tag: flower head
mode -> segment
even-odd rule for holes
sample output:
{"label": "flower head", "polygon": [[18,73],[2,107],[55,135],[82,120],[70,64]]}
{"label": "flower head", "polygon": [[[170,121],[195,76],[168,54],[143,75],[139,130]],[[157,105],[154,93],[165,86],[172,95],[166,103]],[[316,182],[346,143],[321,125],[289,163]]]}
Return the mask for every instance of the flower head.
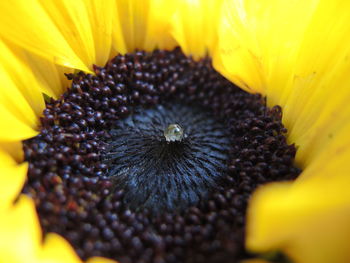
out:
{"label": "flower head", "polygon": [[[0,91],[0,181],[0,262],[81,262],[81,257],[102,256],[107,258],[89,258],[88,262],[110,262],[109,257],[125,262],[136,260],[156,262],[171,262],[175,260],[223,262],[232,256],[238,259],[249,257],[242,247],[246,202],[256,187],[269,181],[294,180],[262,186],[252,195],[247,213],[246,249],[253,252],[281,251],[296,263],[349,262],[350,256],[348,251],[350,208],[350,197],[348,189],[349,134],[349,28],[350,4],[345,1],[310,0],[304,1],[255,0],[219,1],[185,1],[61,0],[57,1],[18,0],[1,2],[0,31],[0,76],[3,85]],[[292,164],[296,152],[296,164],[304,171],[296,178],[300,171]],[[271,109],[267,109],[261,96],[253,93],[262,93]],[[244,93],[228,80],[252,94]],[[214,66],[226,79],[213,69],[210,58]],[[286,142],[284,124],[288,130]]]}

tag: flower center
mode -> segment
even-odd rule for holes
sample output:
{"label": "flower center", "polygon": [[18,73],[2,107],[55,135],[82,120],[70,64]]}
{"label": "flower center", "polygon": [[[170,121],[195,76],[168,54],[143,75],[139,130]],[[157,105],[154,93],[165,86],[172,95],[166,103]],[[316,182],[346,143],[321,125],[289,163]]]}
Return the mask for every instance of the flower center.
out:
{"label": "flower center", "polygon": [[227,262],[238,261],[247,255],[244,249],[244,239],[245,213],[248,199],[256,187],[264,183],[281,180],[294,179],[301,171],[293,166],[296,148],[292,145],[288,145],[284,136],[286,131],[281,122],[281,110],[278,106],[271,109],[266,108],[265,101],[260,95],[245,93],[224,78],[213,69],[209,59],[203,59],[197,62],[183,55],[179,48],[172,51],[137,52],[115,57],[103,68],[95,67],[95,76],[81,73],[67,75],[72,81],[72,85],[59,99],[48,101],[41,120],[41,133],[36,137],[23,142],[25,157],[29,164],[28,179],[23,191],[34,199],[43,231],[59,233],[69,241],[83,259],[93,256],[111,257],[122,263],[153,262]]}
{"label": "flower center", "polygon": [[[182,210],[192,205],[196,205],[199,201],[207,198],[208,192],[212,191],[217,187],[220,180],[227,175],[227,166],[230,138],[223,124],[218,121],[205,109],[192,106],[177,104],[170,104],[165,106],[159,105],[149,109],[138,109],[129,117],[118,122],[117,126],[110,132],[111,139],[106,142],[108,146],[105,161],[109,168],[108,175],[113,179],[116,189],[125,191],[123,202],[126,206],[136,211],[145,208],[156,213],[168,211]],[[186,137],[182,128],[186,126]],[[180,124],[167,124],[173,121]]]}

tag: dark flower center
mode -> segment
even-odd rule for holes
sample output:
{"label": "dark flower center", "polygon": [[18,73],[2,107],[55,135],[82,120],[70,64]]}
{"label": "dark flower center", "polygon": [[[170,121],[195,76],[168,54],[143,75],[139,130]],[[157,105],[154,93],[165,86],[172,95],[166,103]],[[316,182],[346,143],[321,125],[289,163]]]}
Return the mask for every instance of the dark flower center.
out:
{"label": "dark flower center", "polygon": [[104,256],[118,260],[122,263],[155,262],[234,262],[248,256],[243,248],[244,240],[245,213],[248,199],[255,188],[265,182],[293,179],[301,172],[293,166],[295,147],[287,144],[284,135],[286,131],[281,122],[281,109],[277,106],[271,109],[266,108],[264,99],[259,95],[245,93],[224,78],[213,69],[209,58],[196,62],[182,54],[178,48],[172,51],[137,52],[116,57],[103,68],[95,67],[95,76],[81,73],[67,75],[72,81],[72,87],[57,100],[48,101],[41,122],[41,134],[23,143],[25,158],[29,163],[28,180],[23,191],[34,199],[44,233],[56,232],[68,239],[83,259],[92,256]]}
{"label": "dark flower center", "polygon": [[109,168],[108,174],[114,181],[115,187],[125,192],[123,201],[125,205],[136,211],[145,208],[154,212],[160,212],[180,210],[196,204],[207,197],[208,193],[216,188],[221,179],[227,175],[227,166],[230,138],[223,124],[216,120],[205,109],[178,104],[170,104],[166,106],[159,105],[150,109],[140,109],[132,113],[131,116],[118,122],[117,127],[110,131],[111,139],[107,141],[108,149],[105,160]]}

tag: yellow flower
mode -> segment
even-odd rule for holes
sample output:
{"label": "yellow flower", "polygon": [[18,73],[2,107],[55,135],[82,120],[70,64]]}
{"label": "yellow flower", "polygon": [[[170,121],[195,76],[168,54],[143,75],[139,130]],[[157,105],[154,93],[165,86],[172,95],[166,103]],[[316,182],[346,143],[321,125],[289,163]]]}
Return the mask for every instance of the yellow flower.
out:
{"label": "yellow flower", "polygon": [[[0,77],[2,85],[0,92],[0,214],[0,262],[81,262],[68,242],[57,234],[48,233],[43,239],[33,200],[20,194],[27,175],[28,164],[24,163],[21,142],[38,134],[41,115],[45,105],[42,93],[57,99],[69,84],[63,74],[80,70],[92,73],[94,64],[102,66],[118,53],[124,54],[138,49],[151,51],[156,48],[167,49],[180,46],[185,53],[197,59],[209,54],[213,59],[215,68],[232,81],[249,92],[259,92],[267,97],[268,106],[281,105],[283,109],[283,122],[288,129],[288,140],[298,147],[296,161],[303,171],[295,182],[270,184],[262,187],[253,195],[248,211],[246,247],[253,252],[282,251],[297,263],[350,263],[349,243],[350,239],[350,192],[347,188],[350,182],[348,163],[350,159],[350,107],[348,101],[350,97],[350,2],[343,0],[264,0],[227,0],[221,5],[221,1],[199,0],[184,1],[92,0],[16,0],[0,2],[0,33]],[[111,262],[103,258],[92,258],[88,263]]]}

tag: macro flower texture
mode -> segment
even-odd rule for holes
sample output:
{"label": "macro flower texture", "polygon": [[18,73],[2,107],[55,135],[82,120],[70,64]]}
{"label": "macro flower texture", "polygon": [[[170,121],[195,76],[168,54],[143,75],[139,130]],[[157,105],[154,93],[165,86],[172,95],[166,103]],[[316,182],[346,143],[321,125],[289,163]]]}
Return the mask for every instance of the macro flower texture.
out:
{"label": "macro flower texture", "polygon": [[0,263],[76,263],[80,262],[97,263],[227,263],[231,262],[258,263],[350,263],[350,2],[345,0],[96,0],[0,0],[0,110]]}

